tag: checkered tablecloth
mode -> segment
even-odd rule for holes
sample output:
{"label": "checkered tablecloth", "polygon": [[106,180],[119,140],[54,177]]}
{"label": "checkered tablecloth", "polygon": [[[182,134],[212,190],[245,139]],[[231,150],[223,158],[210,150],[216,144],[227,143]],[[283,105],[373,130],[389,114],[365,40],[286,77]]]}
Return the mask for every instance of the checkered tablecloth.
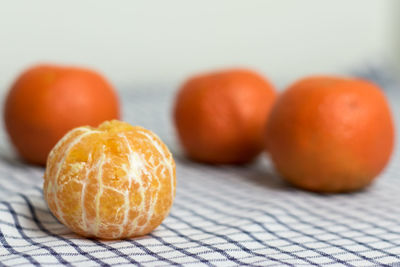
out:
{"label": "checkered tablecloth", "polygon": [[[240,167],[225,166],[219,167],[193,163],[184,158],[179,150],[170,117],[173,92],[172,88],[154,87],[149,87],[127,88],[122,95],[125,120],[133,124],[141,125],[154,131],[169,145],[175,157],[177,165],[177,194],[173,208],[168,218],[150,236],[120,241],[102,241],[85,239],[74,234],[56,220],[49,211],[43,198],[42,187],[44,169],[24,164],[18,161],[10,149],[3,129],[0,138],[0,265],[11,266],[36,265],[70,265],[79,266],[136,265],[155,266],[188,265],[198,266],[203,265],[232,266],[242,265],[259,266],[308,266],[312,265],[347,266],[393,266],[400,262],[400,157],[397,149],[388,168],[373,185],[364,191],[351,194],[329,195],[314,194],[294,189],[282,181],[275,173],[266,155],[261,156],[255,163]],[[391,102],[399,126],[400,96],[394,83],[383,82]]]}

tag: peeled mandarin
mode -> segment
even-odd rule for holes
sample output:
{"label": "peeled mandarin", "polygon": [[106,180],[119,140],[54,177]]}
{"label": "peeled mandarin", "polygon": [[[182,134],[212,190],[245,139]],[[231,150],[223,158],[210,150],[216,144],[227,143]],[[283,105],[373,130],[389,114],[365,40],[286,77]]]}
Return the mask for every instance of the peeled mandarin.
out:
{"label": "peeled mandarin", "polygon": [[44,179],[44,196],[51,211],[57,219],[76,233],[88,237],[93,237],[103,239],[121,239],[145,235],[154,230],[167,217],[175,196],[176,174],[174,160],[166,145],[152,132],[141,127],[133,126],[121,121],[114,120],[102,123],[98,128],[86,127],[81,127],[71,130],[60,140],[49,154]]}

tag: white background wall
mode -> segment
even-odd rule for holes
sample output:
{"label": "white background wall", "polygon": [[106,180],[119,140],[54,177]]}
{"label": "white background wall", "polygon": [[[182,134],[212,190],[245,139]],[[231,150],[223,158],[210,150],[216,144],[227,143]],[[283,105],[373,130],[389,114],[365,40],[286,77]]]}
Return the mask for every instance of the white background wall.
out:
{"label": "white background wall", "polygon": [[65,1],[43,0],[33,1],[12,0],[2,2],[0,9],[0,92],[6,89],[21,69],[38,62],[53,62],[83,65],[92,67],[104,73],[119,89],[126,88],[132,89],[141,84],[177,83],[193,72],[233,65],[252,67],[267,75],[275,82],[282,84],[292,81],[300,76],[315,73],[343,73],[363,64],[385,61],[393,57],[395,38],[394,18],[399,7],[397,0],[332,0],[328,1],[314,0],[281,0],[277,1],[257,0],[250,1],[214,0],[191,1],[187,0],[153,1],[122,0],[118,1]]}

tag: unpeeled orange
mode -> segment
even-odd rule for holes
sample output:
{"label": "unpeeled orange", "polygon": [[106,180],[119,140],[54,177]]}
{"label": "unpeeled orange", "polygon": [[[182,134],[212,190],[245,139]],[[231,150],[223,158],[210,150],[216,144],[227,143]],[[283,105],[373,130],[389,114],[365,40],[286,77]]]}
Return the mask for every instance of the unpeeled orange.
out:
{"label": "unpeeled orange", "polygon": [[165,144],[152,132],[143,128],[118,121],[111,121],[102,123],[98,128],[84,127],[79,127],[70,131],[58,142],[49,155],[44,178],[44,196],[52,213],[56,216],[58,220],[80,235],[104,239],[117,239],[133,237],[144,235],[150,232],[158,226],[168,214],[174,200],[176,180],[175,165],[173,158]]}
{"label": "unpeeled orange", "polygon": [[19,76],[9,91],[5,101],[5,110],[4,115],[6,128],[12,142],[22,158],[31,163],[44,165],[49,152],[56,143],[65,133],[73,128],[84,125],[97,126],[104,120],[119,119],[119,105],[116,92],[103,76],[89,69],[51,65],[38,65],[27,70]]}
{"label": "unpeeled orange", "polygon": [[303,79],[290,86],[279,98],[273,108],[268,123],[266,139],[268,151],[277,170],[286,179],[296,186],[309,190],[321,192],[342,192],[360,189],[370,184],[373,180],[383,169],[388,162],[394,146],[394,126],[388,103],[381,89],[373,83],[359,79],[323,76],[316,76]]}
{"label": "unpeeled orange", "polygon": [[245,163],[251,161],[263,150],[265,142],[265,127],[270,109],[276,97],[275,89],[266,79],[253,71],[242,69],[232,69],[198,75],[187,80],[180,89],[177,95],[174,108],[174,120],[180,141],[187,155],[191,158],[198,161],[215,164],[230,164]]}

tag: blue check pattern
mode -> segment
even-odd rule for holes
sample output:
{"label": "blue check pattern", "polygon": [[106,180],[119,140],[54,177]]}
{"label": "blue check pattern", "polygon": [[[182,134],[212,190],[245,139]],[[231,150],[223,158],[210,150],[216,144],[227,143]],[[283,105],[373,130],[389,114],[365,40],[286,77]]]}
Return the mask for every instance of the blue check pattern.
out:
{"label": "blue check pattern", "polygon": [[[172,88],[154,87],[127,88],[122,94],[125,120],[133,124],[141,125],[156,132],[171,148],[177,163],[177,196],[169,217],[152,233],[144,237],[119,241],[101,241],[82,238],[74,234],[61,224],[51,215],[43,198],[42,187],[44,169],[24,164],[17,159],[9,146],[3,128],[0,137],[0,266],[52,266],[56,265],[79,266],[114,266],[121,265],[166,266],[176,265],[197,266],[400,266],[400,157],[397,149],[388,168],[373,185],[364,191],[351,194],[329,195],[314,194],[294,189],[282,181],[275,172],[266,155],[250,165],[240,167],[224,166],[218,167],[199,164],[187,160],[179,150],[170,117],[174,94]],[[383,86],[392,104],[392,108],[398,122],[400,101],[397,84],[374,72],[362,72],[364,76],[371,77]]]}

